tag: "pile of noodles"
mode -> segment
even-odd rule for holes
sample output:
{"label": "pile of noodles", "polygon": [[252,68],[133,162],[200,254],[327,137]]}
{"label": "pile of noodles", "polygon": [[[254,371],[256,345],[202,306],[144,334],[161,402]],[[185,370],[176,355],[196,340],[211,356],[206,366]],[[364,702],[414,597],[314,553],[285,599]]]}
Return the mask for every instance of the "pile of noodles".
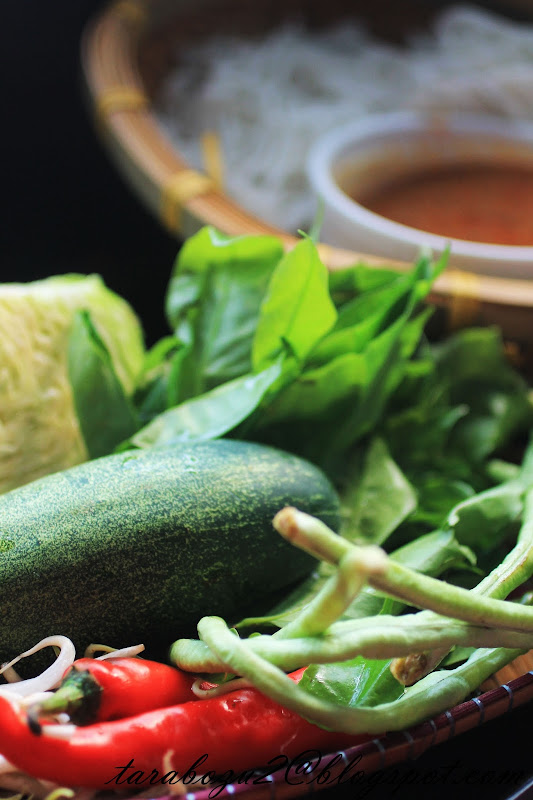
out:
{"label": "pile of noodles", "polygon": [[455,6],[441,13],[430,34],[413,37],[407,47],[394,46],[372,38],[361,25],[345,24],[312,33],[299,24],[286,24],[258,41],[216,35],[185,51],[180,50],[175,69],[167,75],[154,110],[163,129],[192,166],[203,169],[202,137],[205,132],[215,132],[221,145],[225,192],[253,214],[290,232],[308,228],[317,210],[306,179],[306,160],[311,144],[326,131],[371,113],[412,109],[488,112],[499,115],[533,118],[533,25],[513,22],[476,7]]}

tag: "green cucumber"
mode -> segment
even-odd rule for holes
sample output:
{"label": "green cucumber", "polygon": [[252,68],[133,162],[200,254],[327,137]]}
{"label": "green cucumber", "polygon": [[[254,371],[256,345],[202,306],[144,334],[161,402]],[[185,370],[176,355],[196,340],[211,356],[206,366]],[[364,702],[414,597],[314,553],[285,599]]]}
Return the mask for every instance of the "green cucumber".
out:
{"label": "green cucumber", "polygon": [[60,633],[72,638],[79,652],[93,641],[119,647],[142,642],[149,648],[167,647],[178,637],[192,635],[201,616],[215,614],[233,622],[262,606],[272,596],[310,573],[316,560],[286,542],[271,526],[275,513],[288,503],[319,517],[336,530],[339,522],[339,502],[335,490],[320,470],[296,456],[258,444],[228,440],[216,441],[111,455],[50,475],[0,497],[0,661],[9,659],[46,636]]}

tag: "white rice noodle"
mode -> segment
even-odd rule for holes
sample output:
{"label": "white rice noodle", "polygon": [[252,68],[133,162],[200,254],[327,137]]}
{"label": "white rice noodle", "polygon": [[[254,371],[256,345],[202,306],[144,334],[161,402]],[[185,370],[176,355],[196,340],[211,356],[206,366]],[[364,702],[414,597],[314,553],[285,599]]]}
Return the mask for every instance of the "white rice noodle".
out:
{"label": "white rice noodle", "polygon": [[65,672],[75,659],[75,649],[71,640],[64,636],[51,636],[42,640],[36,645],[0,668],[0,674],[4,673],[21,660],[28,657],[49,646],[59,648],[59,654],[53,664],[36,677],[0,686],[0,694],[12,696],[27,697],[37,692],[47,691],[57,686],[60,682]]}
{"label": "white rice noodle", "polygon": [[488,112],[502,116],[533,118],[533,26],[525,22],[517,23],[475,6],[459,5],[443,10],[430,34],[413,36],[407,47],[388,45],[374,38],[360,25],[346,23],[317,32],[307,31],[303,25],[286,24],[256,42],[217,35],[179,54],[176,68],[167,75],[155,108],[161,127],[192,166],[203,170],[202,135],[207,131],[217,132],[224,161],[225,192],[258,217],[293,232],[300,228],[308,229],[315,215],[316,204],[306,179],[306,161],[310,146],[325,131],[376,112],[412,109]]}

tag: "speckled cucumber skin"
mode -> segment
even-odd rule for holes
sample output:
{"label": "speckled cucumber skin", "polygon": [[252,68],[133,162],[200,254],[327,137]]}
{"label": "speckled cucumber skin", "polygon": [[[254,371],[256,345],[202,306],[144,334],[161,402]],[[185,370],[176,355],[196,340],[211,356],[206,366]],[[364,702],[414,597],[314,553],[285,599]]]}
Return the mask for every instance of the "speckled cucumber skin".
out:
{"label": "speckled cucumber skin", "polygon": [[230,440],[219,440],[192,445],[124,453],[101,458],[33,482],[0,497],[0,660],[5,661],[49,635],[64,634],[72,638],[79,653],[92,641],[118,647],[144,642],[149,648],[166,647],[180,636],[194,634],[201,616],[214,613],[232,621],[249,612],[261,598],[305,576],[317,564],[312,558],[283,540],[272,528],[272,517],[288,503],[317,516],[336,530],[339,522],[338,497],[327,479],[316,467],[294,456],[262,445]]}

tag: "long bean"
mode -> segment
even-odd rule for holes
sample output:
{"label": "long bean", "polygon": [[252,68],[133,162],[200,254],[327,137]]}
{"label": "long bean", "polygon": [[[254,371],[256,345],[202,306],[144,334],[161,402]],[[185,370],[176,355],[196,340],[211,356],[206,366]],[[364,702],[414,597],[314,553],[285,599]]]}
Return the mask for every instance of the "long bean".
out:
{"label": "long bean", "polygon": [[[287,639],[276,635],[258,635],[243,641],[250,652],[288,672],[311,663],[332,663],[354,658],[359,655],[371,659],[387,659],[409,654],[416,649],[458,645],[478,647],[512,647],[527,650],[533,647],[533,634],[471,625],[441,617],[425,616],[426,611],[398,618],[386,615],[360,620],[341,621],[331,626],[326,635],[305,635]],[[171,650],[171,658],[180,668],[199,673],[222,673],[226,666],[204,641],[177,640]]]}
{"label": "long bean", "polygon": [[[358,547],[339,537],[317,519],[291,508],[286,508],[275,517],[274,524],[278,531],[297,546],[338,567],[337,571],[308,606],[286,627],[271,636],[258,635],[242,641],[219,617],[204,617],[197,626],[201,641],[178,640],[172,647],[171,656],[179,665],[196,672],[228,672],[242,676],[271,697],[319,725],[350,733],[374,733],[405,728],[461,701],[488,676],[533,646],[533,609],[502,600],[484,597],[480,592],[489,591],[503,594],[532,570],[533,523],[524,524],[515,549],[495,572],[482,581],[476,593],[447,584],[396,564],[379,548]],[[467,662],[454,669],[430,673],[395,701],[371,707],[346,708],[309,694],[285,676],[285,672],[310,663],[336,663],[361,655],[367,658],[380,659],[412,657],[412,669],[424,669],[423,654],[447,652],[454,644],[478,647]],[[427,609],[399,618],[388,615],[336,621],[365,582],[389,596],[398,597]],[[528,495],[526,520],[533,519],[533,489]]]}
{"label": "long bean", "polygon": [[339,558],[338,568],[308,605],[304,607],[298,616],[274,634],[278,638],[290,638],[320,634],[328,629],[343,613],[360,592],[372,575],[380,573],[384,566],[386,557],[384,551],[377,547],[370,546],[356,550],[349,550]]}
{"label": "long bean", "polygon": [[[291,623],[271,636],[256,636],[248,641],[252,651],[288,670],[310,663],[325,663],[361,655],[370,658],[395,658],[394,673],[406,686],[420,677],[422,671],[428,672],[428,661],[432,657],[438,660],[454,645],[482,647],[519,647],[529,649],[533,644],[532,610],[503,601],[494,601],[478,598],[490,612],[484,614],[479,622],[479,608],[473,614],[468,607],[473,594],[432,578],[424,586],[425,576],[394,563],[379,548],[358,547],[337,536],[319,520],[294,509],[286,508],[275,517],[274,524],[279,531],[299,547],[338,565],[338,569],[314,599]],[[363,585],[364,578],[388,593],[396,593],[398,581],[398,567],[405,597],[412,602],[423,599],[430,609],[400,618],[383,616],[334,623]],[[197,672],[220,672],[224,667],[204,642],[180,640],[171,648],[171,658],[182,667]],[[507,568],[505,561],[495,576],[489,576],[484,583],[494,588],[516,579],[517,569]],[[519,537],[520,547],[526,550],[532,534],[530,525]],[[462,604],[455,618],[434,612],[456,610],[458,598]],[[515,554],[508,557],[508,564],[524,563]],[[494,624],[487,625],[487,616]]]}
{"label": "long bean", "polygon": [[203,617],[198,626],[199,634],[226,669],[246,678],[262,692],[320,726],[348,733],[378,733],[402,729],[414,725],[459,703],[493,673],[525,651],[521,649],[507,649],[477,650],[466,663],[453,670],[447,670],[429,675],[395,701],[371,707],[350,708],[323,700],[306,692],[300,688],[277,667],[250,650],[247,643],[239,639],[219,617]]}
{"label": "long bean", "polygon": [[[525,493],[524,506],[524,521],[520,529],[515,547],[508,554],[498,566],[476,586],[469,591],[475,595],[483,595],[498,599],[507,597],[514,590],[531,577],[533,573],[533,488]],[[444,646],[431,652],[413,653],[407,656],[396,658],[391,666],[393,673],[398,680],[405,685],[410,685],[419,680],[434,669],[449,652],[449,648]]]}
{"label": "long bean", "polygon": [[[498,627],[518,631],[533,632],[533,608],[523,607],[506,601],[473,594],[468,590],[416,572],[385,557],[382,562],[383,568],[372,572],[369,576],[370,585],[387,594],[405,601],[416,607],[428,609],[445,616],[488,627]],[[287,507],[278,513],[274,520],[274,527],[286,538],[300,548],[331,563],[338,564],[341,557],[351,550],[360,551],[366,549],[352,544],[338,536],[319,520],[294,508]]]}

